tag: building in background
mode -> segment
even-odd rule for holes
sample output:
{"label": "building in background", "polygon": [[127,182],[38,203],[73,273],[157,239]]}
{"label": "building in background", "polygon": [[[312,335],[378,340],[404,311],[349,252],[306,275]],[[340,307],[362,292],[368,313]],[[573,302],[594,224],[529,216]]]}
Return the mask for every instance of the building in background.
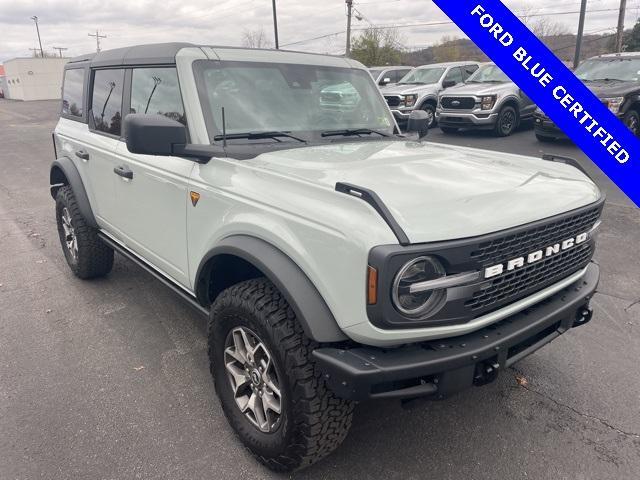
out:
{"label": "building in background", "polygon": [[5,73],[3,65],[0,65],[0,98],[4,98],[4,95],[5,97],[7,91],[7,87]]}
{"label": "building in background", "polygon": [[5,90],[5,98],[28,101],[33,100],[60,99],[64,65],[69,61],[65,58],[37,58],[15,58],[4,63],[6,89]]}

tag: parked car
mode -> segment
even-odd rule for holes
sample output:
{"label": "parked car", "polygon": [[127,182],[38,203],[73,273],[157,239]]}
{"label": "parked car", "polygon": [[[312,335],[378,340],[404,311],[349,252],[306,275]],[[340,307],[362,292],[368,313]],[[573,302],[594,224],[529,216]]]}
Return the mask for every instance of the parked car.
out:
{"label": "parked car", "polygon": [[479,68],[466,82],[466,84],[451,88],[441,94],[439,98],[436,116],[440,127],[444,133],[456,133],[460,128],[475,129],[492,129],[496,136],[509,136],[523,121],[530,120],[533,116],[536,106],[526,94],[503,72],[494,63],[488,63]]}
{"label": "parked car", "polygon": [[396,83],[402,79],[406,75],[414,69],[414,67],[408,66],[386,66],[384,67],[370,67],[369,71],[374,80],[378,85],[383,86],[394,83]]}
{"label": "parked car", "polygon": [[[420,141],[415,132],[426,132],[426,114],[414,111],[408,125],[412,136],[402,135],[366,67],[350,59],[293,52],[200,46],[174,43],[123,48],[71,59],[65,66],[60,117],[53,136],[55,158],[50,169],[50,186],[61,247],[71,271],[82,280],[105,276],[112,270],[115,251],[142,267],[208,318],[208,351],[215,389],[229,423],[249,450],[268,467],[281,472],[307,466],[333,451],[347,437],[355,402],[376,399],[443,399],[466,388],[491,383],[498,373],[592,316],[589,301],[597,286],[600,269],[591,261],[604,198],[593,181],[573,166],[539,159]],[[327,92],[348,92],[343,109],[336,98],[326,105]]]}
{"label": "parked car", "polygon": [[[612,113],[616,115],[636,136],[640,136],[640,52],[627,52],[625,53],[603,55],[591,58],[585,61],[576,69],[575,74],[586,86],[596,94]],[[536,109],[534,127],[537,140],[544,142],[568,138],[564,133],[541,109]]]}
{"label": "parked car", "polygon": [[435,126],[435,114],[438,94],[443,90],[463,82],[479,68],[479,62],[451,62],[430,65],[419,67],[409,73],[396,84],[385,87],[381,89],[386,100],[400,126],[405,127],[412,111],[421,109],[427,113],[430,127]]}

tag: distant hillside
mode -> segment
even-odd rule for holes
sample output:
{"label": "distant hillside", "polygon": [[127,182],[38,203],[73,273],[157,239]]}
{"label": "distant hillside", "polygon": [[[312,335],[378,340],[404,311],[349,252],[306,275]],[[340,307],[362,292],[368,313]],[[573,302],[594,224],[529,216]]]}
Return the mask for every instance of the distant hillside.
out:
{"label": "distant hillside", "polygon": [[[467,39],[453,39],[444,41],[437,45],[431,46],[425,49],[405,53],[405,64],[417,66],[432,63],[462,60],[488,61],[487,57],[482,52],[474,43]],[[559,58],[568,63],[573,61],[576,41],[576,34],[564,34],[545,37],[543,41]],[[580,55],[583,59],[602,54],[612,52],[614,47],[614,36],[610,34],[602,35],[585,35]]]}

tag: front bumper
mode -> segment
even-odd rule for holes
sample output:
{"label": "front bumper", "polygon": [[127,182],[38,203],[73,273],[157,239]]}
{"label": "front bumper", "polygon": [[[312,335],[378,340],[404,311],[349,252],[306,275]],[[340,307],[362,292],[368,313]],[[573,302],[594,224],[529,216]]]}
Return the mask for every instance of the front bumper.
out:
{"label": "front bumper", "polygon": [[549,138],[558,139],[566,139],[568,138],[564,132],[551,120],[547,117],[536,114],[534,116],[534,130],[537,135]]}
{"label": "front bumper", "polygon": [[592,262],[581,279],[543,301],[498,323],[462,336],[420,343],[393,349],[386,349],[363,346],[342,349],[327,347],[318,348],[312,352],[319,369],[331,389],[340,397],[357,401],[379,398],[405,398],[428,397],[441,399],[475,385],[481,385],[493,381],[499,372],[540,348],[571,328],[585,324],[592,318],[588,302],[596,290],[599,278],[599,267]]}
{"label": "front bumper", "polygon": [[471,112],[467,111],[455,111],[439,109],[436,112],[436,118],[440,126],[458,128],[474,128],[478,129],[487,128],[491,128],[496,124],[498,117],[498,113],[490,111],[475,111]]}

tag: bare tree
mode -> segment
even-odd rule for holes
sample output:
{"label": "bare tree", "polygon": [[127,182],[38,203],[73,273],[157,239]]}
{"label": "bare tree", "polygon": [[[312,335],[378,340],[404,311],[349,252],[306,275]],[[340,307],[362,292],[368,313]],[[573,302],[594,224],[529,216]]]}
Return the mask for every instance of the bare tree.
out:
{"label": "bare tree", "polygon": [[249,48],[271,48],[273,45],[271,41],[267,36],[262,26],[259,30],[245,30],[242,35],[242,46]]}

